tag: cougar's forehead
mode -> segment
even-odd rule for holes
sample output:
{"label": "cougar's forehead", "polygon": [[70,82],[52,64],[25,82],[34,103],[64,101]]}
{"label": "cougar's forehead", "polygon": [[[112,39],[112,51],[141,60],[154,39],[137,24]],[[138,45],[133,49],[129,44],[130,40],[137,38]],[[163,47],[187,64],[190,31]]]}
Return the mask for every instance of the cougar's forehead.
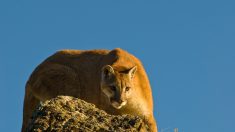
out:
{"label": "cougar's forehead", "polygon": [[116,79],[117,84],[121,85],[120,86],[120,87],[130,85],[131,81],[128,75],[127,74],[119,73],[119,74]]}
{"label": "cougar's forehead", "polygon": [[116,76],[118,80],[127,80],[128,79],[128,75],[123,73],[117,73]]}
{"label": "cougar's forehead", "polygon": [[129,78],[128,74],[123,73],[115,72],[115,75],[114,75],[110,78],[106,80],[104,80],[104,83],[106,83],[106,85],[115,85],[119,87],[126,86],[126,85],[130,85],[131,81],[130,76]]}

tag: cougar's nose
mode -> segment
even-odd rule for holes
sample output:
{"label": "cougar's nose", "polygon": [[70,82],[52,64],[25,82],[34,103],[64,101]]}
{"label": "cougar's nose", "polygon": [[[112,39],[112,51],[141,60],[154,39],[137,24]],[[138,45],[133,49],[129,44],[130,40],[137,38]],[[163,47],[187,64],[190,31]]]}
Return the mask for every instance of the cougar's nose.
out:
{"label": "cougar's nose", "polygon": [[120,102],[120,104],[124,102],[121,98],[118,102],[119,104]]}
{"label": "cougar's nose", "polygon": [[110,98],[111,102],[116,102],[120,104],[124,102],[122,99],[117,99],[111,98],[111,100]]}

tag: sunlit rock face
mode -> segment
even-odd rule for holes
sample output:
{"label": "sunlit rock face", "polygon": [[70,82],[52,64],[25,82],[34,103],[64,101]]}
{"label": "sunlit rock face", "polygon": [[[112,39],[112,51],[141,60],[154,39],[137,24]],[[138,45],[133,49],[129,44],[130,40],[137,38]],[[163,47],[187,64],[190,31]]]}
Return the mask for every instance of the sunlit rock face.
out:
{"label": "sunlit rock face", "polygon": [[73,97],[67,96],[59,96],[41,104],[34,113],[31,122],[27,128],[27,132],[55,131],[62,132],[68,132],[72,131],[77,132],[87,132],[100,131],[109,132],[113,131],[124,132],[128,131],[132,132],[139,131],[148,131],[149,129],[142,119],[136,116],[128,115],[110,115],[106,113],[106,112],[95,107],[95,105],[91,104],[79,99]]}

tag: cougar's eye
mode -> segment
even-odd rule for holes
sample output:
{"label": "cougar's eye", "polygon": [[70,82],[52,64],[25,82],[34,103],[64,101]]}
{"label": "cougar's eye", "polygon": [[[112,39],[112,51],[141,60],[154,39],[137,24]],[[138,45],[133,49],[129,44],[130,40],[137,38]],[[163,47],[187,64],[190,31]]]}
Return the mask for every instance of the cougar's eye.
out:
{"label": "cougar's eye", "polygon": [[112,91],[116,91],[116,87],[114,86],[110,86],[110,88]]}
{"label": "cougar's eye", "polygon": [[125,91],[128,92],[130,89],[130,87],[126,87]]}

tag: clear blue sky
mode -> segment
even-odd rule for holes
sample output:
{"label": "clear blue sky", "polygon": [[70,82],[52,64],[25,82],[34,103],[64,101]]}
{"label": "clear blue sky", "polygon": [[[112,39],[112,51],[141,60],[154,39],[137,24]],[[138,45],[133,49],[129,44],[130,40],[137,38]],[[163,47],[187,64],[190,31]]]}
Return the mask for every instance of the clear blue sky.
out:
{"label": "clear blue sky", "polygon": [[235,115],[235,21],[235,0],[196,0],[192,1],[186,0],[148,0],[144,1],[134,0],[82,0],[73,0],[67,1],[55,0],[45,1],[33,0],[15,1],[7,0],[0,2],[0,84],[1,92],[0,98],[1,102],[0,117],[0,131],[20,131],[21,127],[24,92],[25,83],[33,69],[48,56],[61,49],[111,49],[119,47],[127,50],[142,60],[150,79],[153,91],[155,109],[155,113],[160,129],[165,129],[165,132],[172,132],[174,127],[178,127],[180,132],[229,132],[234,131]]}

